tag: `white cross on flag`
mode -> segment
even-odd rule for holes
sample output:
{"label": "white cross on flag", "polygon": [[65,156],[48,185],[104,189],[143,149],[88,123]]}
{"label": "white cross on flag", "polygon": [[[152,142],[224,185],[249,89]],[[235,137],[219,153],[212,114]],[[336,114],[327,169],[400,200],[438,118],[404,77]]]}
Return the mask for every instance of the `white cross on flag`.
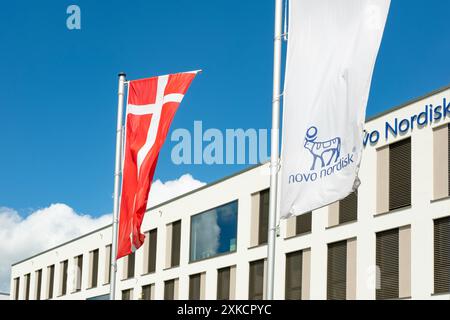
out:
{"label": "white cross on flag", "polygon": [[143,244],[145,237],[140,231],[142,222],[147,206],[148,197],[160,150],[164,142],[171,123],[179,105],[198,71],[194,71],[131,81],[129,83],[126,117],[126,129],[125,134],[122,188],[120,210],[119,230],[117,258],[128,255]]}

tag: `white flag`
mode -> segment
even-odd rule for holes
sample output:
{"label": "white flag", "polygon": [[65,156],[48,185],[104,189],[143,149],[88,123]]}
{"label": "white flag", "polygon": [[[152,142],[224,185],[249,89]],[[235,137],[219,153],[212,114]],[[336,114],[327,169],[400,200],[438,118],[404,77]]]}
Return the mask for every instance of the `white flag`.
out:
{"label": "white flag", "polygon": [[374,65],[381,41],[390,5],[390,0],[290,0],[287,60],[285,80],[283,117],[283,136],[281,162],[281,217],[286,218],[293,215],[298,215],[324,206],[344,198],[359,186],[358,172],[363,146],[363,130],[366,108]]}

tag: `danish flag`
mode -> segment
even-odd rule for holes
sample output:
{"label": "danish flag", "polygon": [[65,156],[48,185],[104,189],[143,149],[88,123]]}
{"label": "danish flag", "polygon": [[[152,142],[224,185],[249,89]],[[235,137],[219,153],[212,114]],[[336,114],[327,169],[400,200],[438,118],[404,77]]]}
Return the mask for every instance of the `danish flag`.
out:
{"label": "danish flag", "polygon": [[198,71],[193,71],[144,79],[129,81],[126,120],[122,187],[120,211],[117,259],[128,255],[138,248],[143,244],[145,237],[140,231],[142,222],[147,206],[148,197],[158,158],[159,153],[168,132],[171,123],[181,101]]}

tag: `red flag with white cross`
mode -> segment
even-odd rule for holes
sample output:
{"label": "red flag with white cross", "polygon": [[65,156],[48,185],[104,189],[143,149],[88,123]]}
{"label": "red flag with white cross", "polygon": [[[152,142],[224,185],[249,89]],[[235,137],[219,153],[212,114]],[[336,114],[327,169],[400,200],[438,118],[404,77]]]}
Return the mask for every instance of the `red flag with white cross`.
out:
{"label": "red flag with white cross", "polygon": [[147,208],[148,197],[154,174],[160,150],[165,140],[171,123],[181,101],[197,73],[194,71],[131,81],[128,84],[128,95],[126,115],[122,188],[120,208],[119,228],[117,258],[128,255],[138,248],[143,244],[145,237],[140,231],[143,218]]}

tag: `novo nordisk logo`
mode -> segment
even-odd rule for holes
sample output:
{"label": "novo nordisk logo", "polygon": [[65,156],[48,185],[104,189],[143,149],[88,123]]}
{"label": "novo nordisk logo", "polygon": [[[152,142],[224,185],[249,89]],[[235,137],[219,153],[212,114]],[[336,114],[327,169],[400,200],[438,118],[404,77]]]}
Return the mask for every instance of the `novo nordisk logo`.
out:
{"label": "novo nordisk logo", "polygon": [[350,165],[354,163],[354,158],[353,160],[355,150],[343,157],[341,157],[341,152],[342,142],[340,137],[335,137],[325,141],[318,141],[318,128],[312,125],[306,132],[304,140],[303,147],[309,151],[312,157],[312,164],[309,172],[293,174],[289,175],[289,183],[313,182],[331,175],[340,171]]}
{"label": "novo nordisk logo", "polygon": [[340,156],[341,146],[341,141],[340,136],[327,141],[320,142],[316,141],[317,139],[318,130],[314,125],[307,130],[305,139],[304,148],[310,151],[310,152],[313,157],[313,163],[310,170],[315,170],[317,160],[320,160],[321,168],[323,168],[330,165],[332,161],[337,162]]}

